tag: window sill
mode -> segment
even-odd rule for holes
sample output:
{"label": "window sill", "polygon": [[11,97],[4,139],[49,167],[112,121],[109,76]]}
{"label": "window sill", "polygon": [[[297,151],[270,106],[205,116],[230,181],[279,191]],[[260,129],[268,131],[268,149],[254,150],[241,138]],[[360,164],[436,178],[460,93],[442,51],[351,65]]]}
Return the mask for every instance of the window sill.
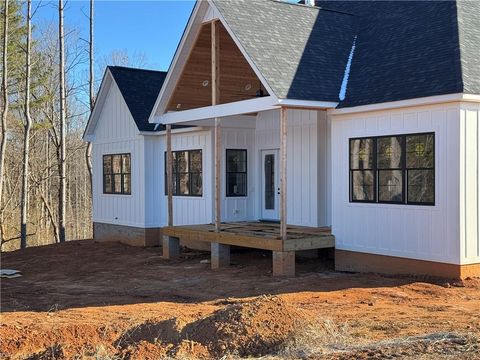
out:
{"label": "window sill", "polygon": [[346,206],[356,208],[354,207],[381,208],[403,209],[408,210],[408,209],[415,210],[425,210],[438,211],[442,209],[438,204],[432,205],[408,204],[389,203],[367,202],[352,202],[348,201]]}

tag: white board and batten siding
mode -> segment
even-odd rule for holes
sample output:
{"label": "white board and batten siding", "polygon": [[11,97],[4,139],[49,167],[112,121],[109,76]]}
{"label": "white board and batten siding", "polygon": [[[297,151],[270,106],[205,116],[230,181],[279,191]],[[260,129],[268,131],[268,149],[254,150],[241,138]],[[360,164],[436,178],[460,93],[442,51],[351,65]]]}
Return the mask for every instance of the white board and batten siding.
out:
{"label": "white board and batten siding", "polygon": [[[328,190],[328,178],[326,174],[327,154],[319,154],[320,151],[328,151],[328,134],[327,119],[323,111],[295,110],[289,109],[287,117],[287,224],[313,227],[330,225]],[[262,179],[260,151],[265,150],[280,149],[280,110],[265,111],[258,114],[257,119],[255,137],[256,150],[255,163],[256,174],[255,185],[257,192],[255,199],[256,218],[261,218],[261,189]]]}
{"label": "white board and batten siding", "polygon": [[[138,134],[138,130],[126,104],[116,84],[112,83],[107,96],[96,126],[94,138],[92,142],[93,170],[93,221],[96,222],[138,227],[144,227],[145,221],[145,206],[144,202],[145,184],[143,178],[144,170],[144,151],[143,136]],[[132,188],[131,195],[119,195],[103,194],[103,155],[119,153],[131,153]]]}
{"label": "white board and batten siding", "polygon": [[[212,160],[212,130],[205,130],[203,131],[185,132],[172,135],[172,151],[191,150],[202,150],[202,170],[203,192],[202,196],[173,196],[173,219],[174,225],[203,224],[208,224],[213,222],[213,177],[210,175],[213,173]],[[167,197],[165,193],[165,153],[166,149],[165,136],[161,136],[162,143],[156,146],[153,156],[149,161],[149,167],[153,165],[153,168],[147,169],[147,172],[154,170],[159,181],[155,181],[158,185],[154,187],[152,197],[146,212],[156,212],[161,214],[161,219],[160,226],[165,226],[167,223]]]}
{"label": "white board and batten siding", "polygon": [[460,185],[460,252],[462,264],[471,264],[480,262],[480,161],[480,104],[476,103],[462,103],[460,106],[460,128],[459,132],[460,156],[460,166],[459,171]]}
{"label": "white board and batten siding", "polygon": [[[460,130],[460,105],[454,103],[450,104],[331,116],[332,140],[332,231],[336,238],[336,249],[456,264],[460,264],[463,259],[460,253],[461,216],[459,192],[460,187],[459,176],[462,166],[459,150]],[[349,138],[414,133],[435,132],[435,206],[427,206],[355,203],[349,203]],[[477,136],[476,127],[473,135],[469,135],[468,146],[478,146],[471,143]],[[473,207],[479,204],[472,199],[465,207]],[[476,187],[470,182],[477,180],[470,176],[467,185],[471,188]],[[468,126],[472,126],[474,115],[469,114]],[[478,251],[478,247],[468,253]],[[479,228],[474,225],[473,230]]]}
{"label": "white board and batten siding", "polygon": [[[255,220],[255,200],[256,192],[254,163],[255,165],[255,123],[249,122],[250,127],[222,127],[222,162],[221,160],[222,187],[221,191],[222,195],[222,221],[248,221]],[[247,150],[247,196],[243,197],[226,197],[226,149]],[[238,122],[246,122],[245,119],[238,118]]]}

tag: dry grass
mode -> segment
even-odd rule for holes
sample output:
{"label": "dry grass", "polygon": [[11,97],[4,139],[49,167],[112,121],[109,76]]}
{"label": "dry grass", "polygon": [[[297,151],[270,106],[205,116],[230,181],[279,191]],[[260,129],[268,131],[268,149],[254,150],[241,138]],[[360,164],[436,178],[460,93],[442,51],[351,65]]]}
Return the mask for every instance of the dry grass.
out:
{"label": "dry grass", "polygon": [[356,338],[352,335],[351,329],[347,323],[339,324],[330,319],[319,319],[312,322],[306,322],[299,324],[298,329],[286,343],[281,353],[277,355],[283,358],[290,358],[295,359],[328,354],[354,344],[358,344],[364,340]]}
{"label": "dry grass", "polygon": [[280,352],[274,355],[263,357],[262,360],[299,359],[360,359],[401,357],[403,359],[469,359],[476,360],[480,359],[480,339],[473,333],[463,334],[446,332],[429,334],[418,336],[403,337],[380,341],[370,341],[365,338],[356,336],[352,329],[347,323],[341,324],[336,323],[330,319],[326,319],[302,324],[287,342]]}

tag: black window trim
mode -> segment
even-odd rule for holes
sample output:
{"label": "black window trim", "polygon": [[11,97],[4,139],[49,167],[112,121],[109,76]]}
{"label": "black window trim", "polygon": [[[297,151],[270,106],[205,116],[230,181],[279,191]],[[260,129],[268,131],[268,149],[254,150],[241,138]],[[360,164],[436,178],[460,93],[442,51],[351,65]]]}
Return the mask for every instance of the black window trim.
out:
{"label": "black window trim", "polygon": [[[192,183],[193,182],[189,181],[189,194],[176,194],[174,190],[171,196],[180,197],[187,197],[202,198],[203,196],[204,181],[203,176],[203,153],[202,149],[187,149],[183,150],[178,150],[172,151],[172,154],[186,152],[188,153],[193,152],[200,152],[201,156],[201,170],[200,172],[202,180],[202,189],[201,194],[192,194]],[[168,196],[167,179],[167,152],[165,152],[164,157],[165,167],[164,165],[165,173],[165,196]],[[175,171],[175,166],[172,170],[172,176],[180,173],[177,171]],[[183,174],[188,174],[190,179],[190,174],[195,172],[188,171],[190,172],[182,173]],[[190,170],[190,163],[191,159],[188,155],[188,160],[189,162],[188,167]],[[178,183],[172,190],[179,189]],[[178,175],[176,179],[179,179]]]}
{"label": "black window trim", "polygon": [[[233,198],[239,198],[243,197],[244,198],[248,197],[248,149],[243,148],[228,148],[225,152],[225,191],[226,197]],[[228,157],[227,155],[229,151],[244,151],[245,153],[245,172],[229,172],[228,169]],[[236,194],[230,195],[228,193],[228,183],[227,185],[228,178],[228,174],[245,174],[245,195],[234,195]]]}
{"label": "black window trim", "polygon": [[[113,153],[109,154],[103,154],[102,158],[103,190],[103,195],[132,195],[132,168],[131,170],[132,164],[132,158],[131,153]],[[119,175],[113,173],[113,156],[121,156],[121,173],[120,171],[121,179],[121,192],[114,192],[114,175]],[[123,172],[123,162],[122,160],[123,156],[128,156],[130,165],[130,172]],[[110,157],[112,171],[110,174],[105,174],[105,170],[104,163],[106,157]],[[124,188],[124,179],[125,175],[130,175],[130,191],[126,192]],[[112,191],[107,193],[106,188],[106,176],[111,175],[111,187]]]}
{"label": "black window trim", "polygon": [[[360,203],[401,205],[422,206],[436,206],[436,139],[434,130],[429,132],[421,132],[373,136],[353,137],[348,139],[348,146],[349,150],[348,154],[349,170],[349,203]],[[400,169],[402,172],[402,195],[403,199],[401,202],[395,201],[382,201],[378,200],[378,175],[379,171],[391,170],[393,169],[379,169],[377,160],[378,146],[377,140],[381,138],[388,138],[391,137],[402,137],[403,141],[402,152],[402,168]],[[353,173],[356,171],[363,171],[363,169],[352,169],[351,162],[351,148],[352,140],[360,140],[364,139],[372,139],[374,148],[373,159],[373,169],[366,169],[366,171],[374,171],[374,200],[354,200],[352,192],[353,188]],[[420,136],[423,135],[433,135],[433,150],[432,148],[433,157],[432,161],[433,165],[431,168],[407,168],[407,144],[406,139],[410,136]],[[434,172],[433,183],[433,202],[418,202],[408,201],[408,172],[411,170],[429,170]]]}

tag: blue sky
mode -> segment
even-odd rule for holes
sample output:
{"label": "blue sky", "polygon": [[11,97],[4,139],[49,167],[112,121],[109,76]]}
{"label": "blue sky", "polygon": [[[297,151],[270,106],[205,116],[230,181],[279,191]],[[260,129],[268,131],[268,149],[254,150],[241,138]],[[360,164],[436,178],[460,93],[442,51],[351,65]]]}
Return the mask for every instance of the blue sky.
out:
{"label": "blue sky", "polygon": [[[95,5],[94,23],[95,49],[99,58],[105,56],[116,50],[126,50],[130,55],[139,54],[146,54],[147,67],[159,70],[167,70],[194,5],[194,1],[179,0],[161,1],[118,1],[96,0]],[[84,38],[88,39],[88,23],[89,1],[69,0],[65,10],[65,27],[80,29]],[[58,14],[56,1],[47,1],[43,0],[32,22],[57,21]],[[39,4],[39,1],[35,1],[33,7]]]}

